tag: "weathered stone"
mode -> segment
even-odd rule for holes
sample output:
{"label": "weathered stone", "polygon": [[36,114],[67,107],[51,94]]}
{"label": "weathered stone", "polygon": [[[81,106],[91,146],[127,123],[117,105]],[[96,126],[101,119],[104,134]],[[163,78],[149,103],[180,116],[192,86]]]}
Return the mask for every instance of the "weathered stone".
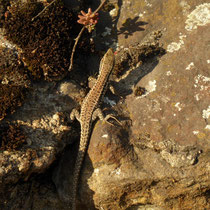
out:
{"label": "weathered stone", "polygon": [[[39,82],[39,86],[33,86],[34,90],[28,96],[24,105],[17,110],[19,111],[6,119],[19,125],[25,133],[27,144],[22,146],[21,151],[5,151],[0,154],[2,160],[0,164],[3,170],[1,174],[0,173],[1,184],[5,184],[12,181],[16,182],[24,173],[26,177],[33,172],[41,172],[47,169],[55,159],[57,155],[71,139],[70,137],[72,132],[70,127],[65,122],[65,112],[70,112],[73,102],[69,96],[62,95],[51,85],[47,83],[41,85]],[[66,134],[69,132],[70,136]],[[66,138],[67,135],[70,138]]]}
{"label": "weathered stone", "polygon": [[[99,23],[97,33],[103,35],[103,40],[96,33],[96,40],[100,40],[99,48],[107,44],[117,47],[117,58],[115,70],[119,70],[115,84],[120,96],[107,95],[106,101],[116,117],[121,121],[122,127],[112,121],[115,126],[99,122],[95,124],[91,135],[89,147],[83,166],[80,180],[78,196],[78,208],[83,209],[157,209],[209,209],[208,195],[210,183],[209,178],[209,100],[209,69],[208,46],[209,38],[208,33],[210,5],[202,0],[182,1],[147,1],[131,0],[119,1],[111,0],[108,9],[115,22],[116,29],[106,25],[110,18]],[[66,135],[64,118],[71,109],[76,106],[75,101],[80,102],[84,94],[79,86],[74,83],[64,82],[57,88],[48,84],[38,83],[29,100],[14,116],[13,120],[18,122],[28,134],[27,143],[37,151],[37,155],[32,151],[4,152],[0,154],[0,161],[6,164],[0,167],[1,180],[12,183],[16,181],[22,176],[30,176],[30,172],[40,172],[46,169],[56,158],[56,154],[60,151],[75,138],[79,139],[79,123],[75,123],[75,134],[71,128],[68,132],[72,137]],[[23,192],[22,201],[28,200],[26,205],[19,204],[19,208],[33,206],[33,209],[66,209],[70,200],[74,160],[77,153],[76,145],[71,145],[63,154],[53,173],[53,180],[61,201],[57,197],[51,182],[44,185],[41,181],[27,182],[12,189],[8,207],[16,207],[14,201],[18,200],[18,192]],[[145,91],[137,95],[136,89]],[[107,14],[105,11],[100,17]],[[27,196],[29,190],[31,196]]]}
{"label": "weathered stone", "polygon": [[[131,119],[132,124],[128,126],[122,126],[122,130],[127,131],[126,135],[119,131],[123,135],[119,136],[114,134],[119,128],[109,128],[105,125],[97,124],[91,137],[88,153],[84,166],[79,189],[80,202],[86,205],[86,208],[94,206],[99,209],[133,209],[137,206],[152,204],[156,207],[170,209],[192,209],[204,209],[209,207],[207,195],[209,188],[209,159],[208,154],[209,148],[209,101],[205,99],[209,98],[209,70],[208,45],[209,39],[208,32],[210,4],[195,0],[190,2],[182,1],[170,1],[164,2],[150,1],[121,1],[118,14],[117,28],[119,32],[117,37],[118,49],[128,48],[128,51],[133,49],[136,42],[142,44],[146,43],[150,45],[157,41],[168,52],[158,60],[155,56],[138,65],[131,58],[127,57],[127,66],[134,69],[118,79],[118,86],[128,90],[125,100],[119,101],[114,109],[122,111],[121,115]],[[140,96],[130,93],[133,88],[142,87],[146,89],[146,93]],[[160,31],[162,36],[157,39],[151,35]]]}

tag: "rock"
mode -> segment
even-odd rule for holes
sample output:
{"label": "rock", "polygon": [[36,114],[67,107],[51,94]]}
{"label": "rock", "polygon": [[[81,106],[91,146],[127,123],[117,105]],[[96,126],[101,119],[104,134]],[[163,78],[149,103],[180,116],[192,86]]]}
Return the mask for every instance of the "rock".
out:
{"label": "rock", "polygon": [[[106,94],[106,113],[112,112],[121,122],[121,126],[111,120],[114,125],[98,122],[94,124],[89,146],[83,166],[79,184],[78,201],[78,209],[161,209],[209,209],[208,195],[210,183],[209,178],[209,105],[209,71],[208,45],[209,39],[208,32],[210,4],[199,0],[173,2],[169,1],[144,1],[134,0],[119,1],[111,0],[106,7],[106,12],[102,13],[100,19],[107,15],[107,11],[112,16],[98,24],[96,40],[101,40],[97,47],[100,49],[111,44],[116,48],[116,64],[114,68],[115,79],[114,84],[119,95]],[[2,196],[2,207],[8,200],[9,207],[17,209],[24,206],[21,202],[27,200],[25,208],[29,206],[35,209],[66,209],[70,200],[74,163],[77,153],[77,146],[79,142],[72,144],[74,140],[79,140],[79,122],[67,124],[66,120],[72,108],[77,106],[84,96],[84,91],[74,82],[65,81],[55,86],[50,83],[44,82],[34,85],[30,98],[13,116],[7,119],[18,123],[27,135],[27,145],[18,151],[5,151],[0,154],[1,195],[5,190],[9,195]],[[52,171],[45,174],[48,181],[30,178],[23,184],[18,182],[17,186],[5,189],[4,182],[11,185],[22,177],[26,180],[32,173],[45,171],[57,157],[60,152],[60,158]],[[102,27],[114,16],[114,26],[107,25],[108,28]],[[15,205],[21,191],[22,195],[17,208]],[[53,179],[56,189],[52,187],[49,177]],[[26,147],[33,149],[27,152]],[[99,36],[103,33],[103,41]]]}
{"label": "rock", "polygon": [[[71,132],[71,128],[65,123],[65,113],[74,104],[70,98],[60,94],[53,86],[48,83],[43,83],[43,85],[39,84],[38,86],[33,86],[34,90],[26,100],[25,104],[20,107],[17,112],[7,119],[21,127],[25,135],[27,144],[22,147],[20,151],[6,151],[0,154],[3,160],[0,167],[5,170],[0,175],[3,184],[5,184],[13,179],[17,181],[16,178],[23,176],[23,172],[26,176],[34,172],[41,172],[48,168],[52,162],[56,159],[56,156],[72,138],[64,140]],[[70,132],[68,135],[67,132]]]}
{"label": "rock", "polygon": [[[132,0],[117,3],[112,1],[119,15],[117,24],[118,36],[116,36],[117,47],[120,61],[117,60],[119,71],[127,69],[126,73],[120,72],[117,85],[119,89],[123,89],[125,99],[121,99],[112,109],[116,110],[122,118],[131,119],[131,124],[124,122],[121,129],[97,123],[93,130],[79,185],[78,203],[83,205],[84,209],[136,209],[143,206],[147,208],[151,204],[153,209],[189,208],[204,209],[210,207],[206,196],[209,189],[209,130],[209,103],[207,99],[209,95],[209,61],[207,56],[209,39],[208,32],[210,5],[199,0],[175,2],[140,1]],[[134,50],[138,51],[145,46],[153,46],[157,44],[167,51],[165,55],[158,53],[141,60],[132,57]],[[134,90],[140,87],[145,90],[138,95]],[[63,165],[63,170],[67,169],[68,165]],[[58,189],[63,182],[57,183]],[[104,44],[109,38],[104,37]],[[124,57],[126,58],[123,65],[122,62]],[[128,55],[123,57],[120,53]],[[113,33],[109,36],[113,38]],[[67,176],[71,177],[71,173]]]}

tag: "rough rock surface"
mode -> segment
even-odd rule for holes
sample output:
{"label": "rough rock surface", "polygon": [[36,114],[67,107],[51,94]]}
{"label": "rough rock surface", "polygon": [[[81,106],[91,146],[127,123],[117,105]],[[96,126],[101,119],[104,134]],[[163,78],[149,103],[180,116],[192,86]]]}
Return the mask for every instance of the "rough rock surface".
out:
{"label": "rough rock surface", "polygon": [[[110,13],[118,19],[116,28],[112,30],[105,28],[104,44],[110,40],[117,46],[120,62],[124,61],[122,54],[128,54],[124,66],[128,71],[117,79],[118,83],[116,88],[122,92],[124,99],[120,99],[112,96],[107,101],[117,105],[111,107],[118,113],[122,121],[123,127],[114,127],[101,123],[97,123],[92,134],[79,189],[79,201],[88,208],[109,209],[145,209],[149,208],[158,209],[202,209],[209,208],[208,198],[209,186],[209,99],[209,88],[210,88],[208,48],[209,39],[208,32],[210,8],[210,4],[202,1],[166,1],[162,2],[152,1],[132,1],[111,1],[115,7]],[[139,63],[132,57],[134,50],[138,51],[137,43],[151,45],[158,42],[167,53],[158,60],[155,56],[149,57]],[[61,186],[58,176],[55,182],[62,198],[69,190],[68,185]],[[144,91],[140,94],[135,90],[141,87]],[[117,28],[118,33],[115,40],[114,37]],[[63,168],[68,168],[64,163]]]}
{"label": "rough rock surface", "polygon": [[[208,56],[209,48],[208,28],[210,23],[210,4],[200,0],[184,1],[124,0],[111,0],[99,19],[110,17],[99,23],[95,40],[98,44],[98,49],[102,49],[107,45],[111,45],[117,49],[115,72],[116,95],[107,93],[104,107],[108,108],[104,113],[113,112],[121,122],[121,126],[112,121],[115,126],[100,122],[96,122],[91,137],[88,151],[84,163],[79,187],[78,200],[78,209],[203,209],[209,209],[209,168],[210,130],[209,118],[210,114],[209,95],[210,84],[209,67],[210,61]],[[2,182],[9,183],[10,187],[0,190],[1,195],[0,206],[5,209],[5,204],[12,209],[24,208],[39,209],[65,209],[64,201],[68,203],[71,192],[71,183],[75,159],[77,152],[77,144],[72,144],[66,149],[53,168],[44,175],[45,179],[33,177],[27,182],[18,182],[14,187],[13,183],[18,181],[22,176],[26,180],[32,172],[43,172],[56,159],[56,155],[68,144],[72,143],[75,138],[79,140],[79,124],[75,121],[75,129],[66,124],[65,118],[70,111],[84,96],[84,92],[73,82],[66,81],[55,85],[47,83],[41,83],[35,84],[28,100],[17,112],[6,119],[19,123],[27,134],[27,146],[23,146],[23,150],[12,152],[5,151],[0,153],[0,175]],[[51,176],[56,187],[48,180]],[[32,150],[38,151],[35,155]],[[21,193],[21,199],[17,199]],[[48,181],[44,183],[47,177]]]}

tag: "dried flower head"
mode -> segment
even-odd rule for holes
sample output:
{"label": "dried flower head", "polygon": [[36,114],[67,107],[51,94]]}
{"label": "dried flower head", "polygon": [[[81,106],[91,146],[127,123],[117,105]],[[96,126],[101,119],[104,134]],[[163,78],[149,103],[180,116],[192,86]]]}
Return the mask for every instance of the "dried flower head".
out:
{"label": "dried flower head", "polygon": [[86,13],[83,11],[81,11],[81,14],[83,15],[78,15],[79,19],[77,22],[80,24],[82,24],[87,27],[89,32],[90,32],[95,28],[93,27],[97,24],[98,20],[98,13],[96,13],[92,12],[91,8],[89,8],[88,11],[88,13]]}

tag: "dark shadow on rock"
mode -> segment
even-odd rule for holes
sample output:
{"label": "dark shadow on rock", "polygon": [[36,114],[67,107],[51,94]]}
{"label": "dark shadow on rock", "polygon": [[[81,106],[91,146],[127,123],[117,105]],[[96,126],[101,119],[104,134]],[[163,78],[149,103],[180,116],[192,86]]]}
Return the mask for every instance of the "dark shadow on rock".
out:
{"label": "dark shadow on rock", "polygon": [[[116,92],[117,94],[119,89],[119,95],[124,96],[125,96],[132,93],[132,88],[146,75],[153,71],[158,64],[159,62],[159,58],[163,56],[166,52],[165,48],[160,47],[159,44],[154,45],[150,44],[152,45],[142,45],[138,46],[130,47],[128,52],[125,53],[123,52],[125,56],[118,55],[122,58],[119,63],[117,63],[114,68],[115,68],[116,72],[119,73],[121,79],[117,82],[116,81],[112,81],[113,86],[116,88]],[[136,61],[140,64],[137,68],[136,66]]]}
{"label": "dark shadow on rock", "polygon": [[[26,97],[25,102],[14,114],[8,116],[1,121],[1,129],[8,129],[7,121],[9,123],[16,122],[20,127],[23,134],[9,124],[10,128],[9,132],[4,132],[5,138],[9,136],[11,140],[7,145],[2,146],[1,138],[3,134],[1,132],[0,143],[0,147],[4,149],[5,148],[5,153],[0,148],[0,168],[2,169],[0,172],[0,189],[4,189],[8,189],[5,187],[12,184],[11,190],[5,191],[5,198],[0,196],[0,210],[8,208],[1,208],[4,204],[6,202],[9,209],[30,209],[28,205],[32,205],[31,202],[35,205],[44,204],[46,202],[41,198],[35,201],[33,200],[34,192],[28,196],[27,194],[30,189],[30,177],[37,176],[37,174],[45,174],[47,169],[56,161],[58,162],[59,155],[66,146],[72,143],[79,134],[78,128],[72,128],[73,125],[69,123],[69,114],[72,108],[76,105],[74,99],[68,95],[59,93],[61,91],[57,85],[52,83],[39,81],[41,82],[34,83]],[[21,190],[21,180],[25,182],[26,189]],[[57,200],[49,201],[53,206],[53,202],[61,205],[61,203],[57,197]],[[24,208],[22,201],[28,199],[27,208]],[[20,196],[16,193],[20,191],[22,196],[19,202],[15,202]],[[6,200],[9,196],[11,202],[7,203]],[[11,154],[15,155],[13,159],[9,158]],[[33,187],[32,191],[36,191],[37,187]],[[73,92],[73,86],[71,86],[71,92]],[[54,209],[65,209],[64,208],[57,208],[51,208]],[[42,187],[42,182],[38,184]],[[4,192],[0,190],[0,195]],[[52,179],[49,174],[49,179]],[[6,152],[6,149],[10,149]],[[14,186],[18,186],[15,189]],[[55,192],[53,196],[56,196]]]}
{"label": "dark shadow on rock", "polygon": [[[77,138],[75,142],[75,143],[70,146],[66,147],[61,156],[56,167],[54,169],[52,178],[57,190],[59,197],[64,203],[72,205],[70,204],[71,200],[70,199],[72,194],[73,176],[75,164],[75,162],[78,152],[79,142],[79,138]],[[85,158],[85,159],[83,163],[80,175],[79,180],[77,195],[77,208],[80,209],[88,209],[89,206],[93,207],[90,209],[94,209],[94,203],[92,199],[91,200],[88,198],[93,197],[94,192],[89,189],[87,182],[87,181],[93,172],[93,167],[90,159],[88,155],[86,153]],[[87,196],[87,188],[89,192],[90,191]],[[88,207],[84,205],[88,203]],[[85,171],[85,174],[83,174],[83,171]],[[85,200],[87,202],[84,202],[84,198]]]}
{"label": "dark shadow on rock", "polygon": [[52,180],[52,173],[55,167],[58,164],[56,160],[49,168],[42,173],[39,174],[35,173],[31,174],[29,178],[26,181],[23,177],[14,183],[9,183],[0,187],[0,209],[8,210],[15,209],[21,209],[25,210],[36,209],[48,209],[52,210],[61,209],[61,210],[66,209],[64,204],[59,200],[56,190],[56,188]]}
{"label": "dark shadow on rock", "polygon": [[[111,45],[113,42],[112,37],[109,35],[107,35],[103,36],[103,33],[107,31],[106,30],[107,28],[112,29],[112,23],[113,25],[112,19],[108,11],[101,10],[97,13],[99,13],[99,18],[98,22],[96,26],[96,31],[93,33],[95,33],[94,38],[94,42],[96,50],[97,51],[105,51],[108,49],[107,44]],[[100,2],[101,1],[96,0],[92,2],[91,8],[94,10],[99,6]]]}
{"label": "dark shadow on rock", "polygon": [[[0,209],[10,210],[11,209],[37,209],[38,205],[43,207],[40,209],[62,209],[60,210],[70,209],[70,199],[72,194],[71,190],[73,175],[75,161],[78,153],[78,149],[80,132],[74,133],[69,132],[62,135],[62,139],[58,140],[53,132],[46,129],[36,129],[26,126],[20,126],[25,130],[26,130],[31,134],[30,138],[40,139],[39,144],[33,141],[32,145],[28,145],[24,144],[21,148],[11,154],[23,155],[18,159],[22,164],[29,163],[25,167],[25,172],[18,171],[18,167],[16,161],[8,162],[9,164],[13,164],[13,170],[4,177],[1,177],[4,183],[0,183]],[[93,171],[94,170],[87,154],[85,159],[86,159],[84,164],[87,172],[82,180],[79,181],[77,200],[84,199],[84,196],[89,188],[86,180],[90,177]],[[45,149],[54,146],[49,157],[47,149],[45,155]],[[93,200],[89,200],[88,206],[94,206]],[[22,156],[29,159],[26,161],[21,162]],[[76,142],[68,146],[65,145],[70,141],[70,142]],[[77,209],[89,209],[83,206],[83,207]],[[75,126],[79,126],[79,123],[75,122]],[[94,193],[89,192],[87,196],[89,196]],[[42,164],[41,167],[35,165],[37,164]],[[54,139],[58,144],[53,143]],[[1,164],[6,165],[6,162]],[[77,202],[79,203],[85,203],[84,202]],[[78,128],[74,129],[78,131]]]}
{"label": "dark shadow on rock", "polygon": [[124,38],[129,38],[127,37],[133,35],[134,32],[138,31],[142,31],[146,30],[141,26],[147,25],[149,23],[142,21],[138,21],[139,17],[136,17],[132,19],[130,18],[128,18],[125,23],[123,23],[122,27],[117,31],[117,35],[123,34],[126,37]]}
{"label": "dark shadow on rock", "polygon": [[116,82],[114,81],[112,82],[114,87],[116,88],[116,92],[120,95],[124,97],[132,93],[133,92],[132,87],[136,85],[143,77],[153,71],[154,69],[158,64],[158,60],[154,59],[153,61],[149,61],[141,66],[135,69],[131,72],[129,74],[127,77],[121,80],[119,81],[121,82]]}
{"label": "dark shadow on rock", "polygon": [[127,86],[129,89],[133,86],[134,86],[146,75],[153,71],[158,64],[160,62],[156,59],[158,58],[152,58],[154,59],[149,59],[149,60],[139,67],[135,68],[134,70],[130,72],[128,76],[124,79],[119,82],[123,84],[125,83],[129,85]]}
{"label": "dark shadow on rock", "polygon": [[122,1],[123,0],[118,0],[118,4],[119,12],[117,16],[114,21],[115,25],[116,25],[119,19],[121,13]]}

